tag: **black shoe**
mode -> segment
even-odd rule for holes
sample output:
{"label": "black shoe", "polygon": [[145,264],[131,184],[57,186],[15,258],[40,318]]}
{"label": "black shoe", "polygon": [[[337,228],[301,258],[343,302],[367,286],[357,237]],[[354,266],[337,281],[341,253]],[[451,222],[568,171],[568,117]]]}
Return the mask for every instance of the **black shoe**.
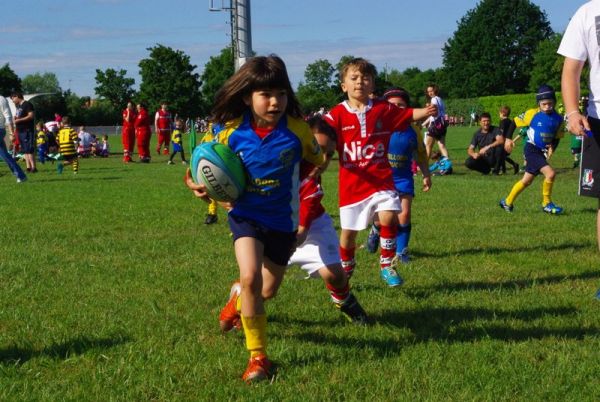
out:
{"label": "black shoe", "polygon": [[211,214],[207,214],[204,223],[207,225],[217,223],[218,219],[218,216],[216,215]]}
{"label": "black shoe", "polygon": [[519,173],[519,165],[520,164],[516,163],[513,165],[514,173],[515,175]]}
{"label": "black shoe", "polygon": [[339,308],[342,313],[351,323],[364,326],[369,324],[369,319],[366,313],[354,295],[350,294],[348,298],[344,303],[340,305],[336,304],[336,307]]}

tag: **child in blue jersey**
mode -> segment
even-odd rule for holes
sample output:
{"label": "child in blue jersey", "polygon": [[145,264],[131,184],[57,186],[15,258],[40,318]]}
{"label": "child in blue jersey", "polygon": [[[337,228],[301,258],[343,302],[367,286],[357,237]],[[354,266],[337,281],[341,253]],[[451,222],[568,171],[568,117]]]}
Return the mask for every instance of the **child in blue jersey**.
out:
{"label": "child in blue jersey", "polygon": [[175,129],[172,134],[172,138],[173,150],[170,156],[168,163],[170,165],[174,164],[173,159],[176,154],[180,153],[182,164],[187,165],[187,160],[186,162],[183,146],[183,134],[184,122],[182,118],[177,118],[175,122]]}
{"label": "child in blue jersey", "polygon": [[561,214],[563,209],[553,203],[551,198],[555,175],[554,169],[548,164],[548,160],[558,145],[559,141],[563,134],[563,118],[554,109],[556,98],[553,88],[547,85],[542,85],[538,90],[536,97],[539,109],[526,112],[525,116],[530,116],[525,123],[529,126],[526,133],[527,139],[524,150],[526,168],[523,178],[515,184],[507,197],[499,202],[501,208],[508,212],[512,212],[514,201],[523,190],[530,185],[538,174],[542,173],[544,177],[542,188],[542,211],[551,214]]}
{"label": "child in blue jersey", "polygon": [[[240,275],[240,282],[233,285],[228,302],[220,315],[221,329],[227,330],[233,327],[238,319],[237,307],[240,303],[241,321],[246,339],[246,346],[250,353],[250,361],[241,379],[250,383],[271,377],[271,364],[266,354],[266,336],[267,320],[263,301],[274,296],[282,280],[289,259],[295,247],[298,222],[299,194],[299,166],[303,159],[317,166],[324,162],[323,154],[310,129],[302,117],[301,110],[290,83],[285,65],[279,57],[273,55],[265,57],[254,57],[248,60],[223,86],[216,95],[212,115],[214,121],[223,124],[225,128],[218,135],[218,141],[227,145],[240,157],[247,173],[247,186],[242,196],[229,206],[229,223],[234,242],[234,248]],[[204,186],[195,184],[189,179],[189,169],[185,184],[199,197],[209,201]],[[267,295],[262,289],[272,289]]]}
{"label": "child in blue jersey", "polygon": [[41,122],[36,123],[36,140],[38,156],[38,161],[43,164],[44,164],[47,158],[48,150],[48,139],[46,133],[44,129],[45,128],[43,122],[39,121]]}
{"label": "child in blue jersey", "polygon": [[[396,240],[397,245],[396,258],[402,263],[409,263],[409,256],[408,247],[411,231],[411,208],[414,195],[414,176],[410,165],[415,159],[423,175],[423,191],[429,191],[431,184],[431,176],[427,162],[427,157],[421,133],[411,125],[405,131],[393,133],[390,139],[388,154],[389,163],[392,169],[395,188],[399,195],[402,210],[397,214],[399,223]],[[384,92],[384,99],[400,108],[409,108],[410,100],[409,94],[403,88],[394,88]],[[379,225],[376,220],[372,225],[367,242],[367,248],[372,254],[376,251],[380,242],[379,235]]]}

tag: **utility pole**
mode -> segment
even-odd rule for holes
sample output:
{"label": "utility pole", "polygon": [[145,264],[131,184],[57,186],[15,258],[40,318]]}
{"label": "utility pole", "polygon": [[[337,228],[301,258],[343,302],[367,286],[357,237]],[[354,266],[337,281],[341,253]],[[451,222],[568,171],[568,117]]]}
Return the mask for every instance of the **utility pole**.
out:
{"label": "utility pole", "polygon": [[209,11],[230,11],[232,45],[235,72],[244,64],[247,59],[252,56],[251,14],[250,11],[250,0],[221,0],[220,6],[216,5],[219,0],[209,0]]}

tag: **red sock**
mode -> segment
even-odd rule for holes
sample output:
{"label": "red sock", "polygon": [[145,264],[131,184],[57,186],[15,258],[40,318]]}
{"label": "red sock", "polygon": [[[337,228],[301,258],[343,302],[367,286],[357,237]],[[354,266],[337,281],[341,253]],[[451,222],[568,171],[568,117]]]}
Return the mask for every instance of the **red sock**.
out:
{"label": "red sock", "polygon": [[339,251],[340,249],[340,254],[342,267],[346,273],[349,279],[352,275],[355,267],[355,261],[354,257],[355,253],[355,248],[351,248],[347,249],[340,246]]}
{"label": "red sock", "polygon": [[349,289],[349,285],[347,284],[342,288],[336,288],[332,285],[326,283],[326,286],[330,293],[332,300],[335,304],[343,304],[344,301],[348,298],[350,290]]}
{"label": "red sock", "polygon": [[382,225],[380,229],[380,244],[381,248],[380,261],[380,265],[381,269],[383,269],[390,266],[393,259],[396,253],[396,245],[397,227],[396,225],[390,226],[384,226]]}

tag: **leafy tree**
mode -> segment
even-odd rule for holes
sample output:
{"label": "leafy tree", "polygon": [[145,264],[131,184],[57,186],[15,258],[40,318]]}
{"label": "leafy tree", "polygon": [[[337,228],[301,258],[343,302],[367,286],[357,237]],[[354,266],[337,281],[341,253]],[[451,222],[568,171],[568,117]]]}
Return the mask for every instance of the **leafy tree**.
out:
{"label": "leafy tree", "polygon": [[30,74],[24,77],[22,81],[22,88],[24,93],[34,94],[35,93],[48,93],[61,94],[62,90],[59,84],[56,74],[48,72],[42,74],[38,73]]}
{"label": "leafy tree", "polygon": [[553,33],[545,14],[539,7],[528,0],[482,0],[475,8],[469,11],[459,22],[458,27],[453,36],[446,43],[443,50],[445,84],[451,97],[466,97],[514,93],[521,93],[527,90],[530,79],[533,56],[539,42],[550,37]]}
{"label": "leafy tree", "polygon": [[171,112],[176,112],[182,117],[198,116],[199,110],[200,94],[199,90],[200,86],[199,75],[193,72],[197,66],[190,64],[190,57],[180,50],[175,50],[162,45],[158,44],[154,47],[146,49],[150,52],[149,58],[144,59],[139,62],[141,80],[139,95],[140,100],[146,102],[150,110],[157,110],[163,101],[169,103]]}
{"label": "leafy tree", "polygon": [[36,73],[25,76],[22,81],[22,89],[25,94],[36,94],[40,93],[45,95],[33,97],[31,101],[35,109],[35,117],[37,121],[43,121],[54,120],[54,113],[64,114],[66,110],[65,100],[56,74],[49,72],[42,73]]}
{"label": "leafy tree", "polygon": [[201,76],[200,103],[200,114],[205,117],[211,110],[215,95],[229,77],[233,76],[234,70],[234,66],[233,55],[231,47],[227,47],[222,49],[219,55],[211,57],[205,65],[204,70]]}
{"label": "leafy tree", "polygon": [[330,108],[338,102],[339,94],[339,90],[332,85],[335,69],[329,61],[324,59],[319,59],[307,66],[304,75],[306,82],[298,84],[297,96],[305,112],[315,111],[322,107]]}
{"label": "leafy tree", "polygon": [[134,98],[135,91],[132,87],[136,81],[132,78],[125,78],[127,71],[123,69],[117,71],[110,68],[103,71],[96,68],[96,76],[95,78],[97,85],[94,89],[96,94],[109,101],[112,106],[118,110],[122,109],[130,99]]}
{"label": "leafy tree", "polygon": [[[56,112],[64,116],[67,113],[67,109],[64,95],[61,90],[57,93],[52,93],[49,95],[37,96],[31,99],[31,103],[34,105],[35,111],[35,117],[36,121],[47,121],[54,120]],[[41,91],[35,91],[35,93],[39,93]]]}
{"label": "leafy tree", "polygon": [[401,87],[408,91],[411,97],[411,104],[417,106],[423,106],[425,103],[425,88],[431,83],[438,83],[442,97],[445,95],[444,87],[440,83],[440,69],[436,70],[430,69],[423,71],[416,67],[412,67],[400,72],[394,69],[387,73],[387,78],[391,85],[389,86]]}
{"label": "leafy tree", "polygon": [[121,123],[121,109],[114,107],[110,101],[106,99],[95,100],[93,101],[88,96],[80,97],[68,90],[64,92],[63,97],[65,101],[66,114],[70,116],[73,126],[81,125],[92,126],[104,125],[102,126],[117,125]]}
{"label": "leafy tree", "polygon": [[4,96],[8,96],[14,91],[18,91],[22,90],[22,85],[21,80],[16,74],[10,67],[7,62],[3,67],[0,68],[0,95]]}
{"label": "leafy tree", "polygon": [[533,64],[529,86],[529,92],[536,92],[540,85],[545,84],[550,85],[558,91],[561,85],[562,65],[563,67],[564,57],[558,54],[557,50],[562,39],[562,34],[554,34],[549,38],[540,42],[538,47],[534,55]]}

